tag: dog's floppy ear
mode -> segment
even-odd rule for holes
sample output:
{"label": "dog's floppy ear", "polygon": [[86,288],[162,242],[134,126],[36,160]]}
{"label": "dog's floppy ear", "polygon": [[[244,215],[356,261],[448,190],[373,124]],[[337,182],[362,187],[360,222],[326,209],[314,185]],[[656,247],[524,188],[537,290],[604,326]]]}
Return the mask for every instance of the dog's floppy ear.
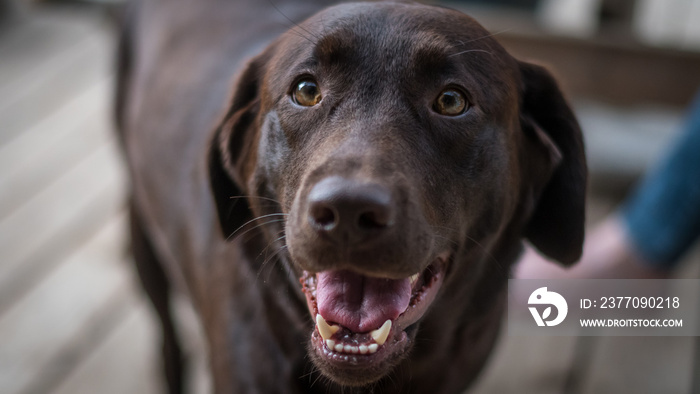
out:
{"label": "dog's floppy ear", "polygon": [[246,179],[253,167],[256,141],[256,125],[260,108],[260,91],[263,74],[269,56],[267,51],[248,62],[236,79],[234,86],[233,97],[226,113],[214,132],[210,145],[208,160],[210,183],[216,205],[219,221],[224,237],[228,237],[252,216],[246,198],[240,198],[247,194]]}
{"label": "dog's floppy ear", "polygon": [[581,130],[574,115],[550,73],[542,67],[520,61],[520,69],[522,78],[521,107],[521,122],[524,132],[538,141],[550,168],[543,172],[552,174],[542,187],[539,197],[535,202],[534,210],[525,229],[525,235],[539,251],[565,265],[569,265],[577,261],[581,255],[584,237],[585,203],[587,179],[587,169]]}

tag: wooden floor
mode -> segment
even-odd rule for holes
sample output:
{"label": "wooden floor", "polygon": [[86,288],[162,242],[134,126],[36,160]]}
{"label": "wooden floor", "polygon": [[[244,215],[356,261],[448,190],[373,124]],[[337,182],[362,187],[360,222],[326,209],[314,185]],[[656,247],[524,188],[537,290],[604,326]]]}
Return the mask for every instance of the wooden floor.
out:
{"label": "wooden floor", "polygon": [[157,339],[149,309],[135,284],[127,251],[124,204],[125,176],[111,128],[111,107],[113,43],[114,32],[106,18],[95,10],[57,8],[33,13],[19,23],[0,25],[0,393],[150,393],[158,391],[159,378],[155,356]]}
{"label": "wooden floor", "polygon": [[[125,175],[111,130],[111,98],[114,30],[105,16],[95,10],[64,7],[38,10],[20,23],[0,25],[0,394],[33,393],[75,394],[82,393],[152,393],[161,391],[157,358],[158,338],[149,308],[139,290],[129,262],[124,209]],[[486,373],[472,393],[690,393],[695,338],[530,338],[524,340],[504,335]],[[598,198],[599,217],[611,206]],[[692,264],[683,275],[696,275]]]}

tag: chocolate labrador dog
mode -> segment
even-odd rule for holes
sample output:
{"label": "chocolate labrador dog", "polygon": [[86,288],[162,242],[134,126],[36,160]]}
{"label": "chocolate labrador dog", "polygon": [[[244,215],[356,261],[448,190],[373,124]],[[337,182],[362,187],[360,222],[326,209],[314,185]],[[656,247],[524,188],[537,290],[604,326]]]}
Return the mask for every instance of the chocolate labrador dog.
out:
{"label": "chocolate labrador dog", "polygon": [[548,257],[568,266],[581,255],[587,170],[579,125],[549,72],[513,58],[473,19],[455,10],[411,3],[355,3],[330,6],[312,1],[146,0],[131,7],[120,47],[117,119],[131,177],[131,231],[136,262],[142,281],[162,321],[166,372],[171,392],[181,392],[184,361],[171,311],[173,294],[182,293],[191,299],[204,331],[214,390],[218,393],[381,392],[451,393],[462,391],[478,375],[494,344],[503,314],[508,274],[525,238]]}

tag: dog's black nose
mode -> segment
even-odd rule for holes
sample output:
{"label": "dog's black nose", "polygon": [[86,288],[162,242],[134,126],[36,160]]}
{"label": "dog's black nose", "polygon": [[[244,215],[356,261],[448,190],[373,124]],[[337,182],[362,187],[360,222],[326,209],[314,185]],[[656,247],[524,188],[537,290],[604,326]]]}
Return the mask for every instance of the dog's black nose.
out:
{"label": "dog's black nose", "polygon": [[356,243],[377,235],[392,225],[394,221],[392,195],[389,189],[379,184],[362,182],[334,176],[322,180],[313,187],[308,196],[308,220],[312,227],[318,232],[326,235],[335,241],[349,245]]}

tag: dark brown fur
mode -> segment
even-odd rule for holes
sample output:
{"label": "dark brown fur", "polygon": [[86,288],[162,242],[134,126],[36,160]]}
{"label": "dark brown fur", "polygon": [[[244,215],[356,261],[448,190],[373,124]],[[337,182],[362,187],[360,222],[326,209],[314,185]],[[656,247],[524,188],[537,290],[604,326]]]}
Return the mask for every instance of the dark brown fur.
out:
{"label": "dark brown fur", "polygon": [[[489,354],[499,330],[510,266],[518,256],[524,236],[549,257],[569,265],[578,259],[582,244],[586,171],[581,134],[575,118],[550,75],[540,67],[514,60],[479,24],[461,13],[441,8],[401,3],[348,4],[327,10],[290,29],[290,20],[300,21],[321,9],[322,4],[276,1],[146,0],[133,8],[121,43],[118,121],[132,180],[132,232],[140,275],[164,325],[166,369],[171,392],[181,391],[182,358],[168,300],[175,290],[191,298],[205,331],[214,386],[217,393],[268,392],[347,392],[358,391],[436,393],[460,392],[475,378]],[[372,277],[403,278],[426,268],[440,253],[449,255],[449,269],[437,297],[420,321],[407,329],[410,348],[378,366],[338,370],[306,346],[315,327],[298,280],[303,270],[349,269]],[[317,184],[335,176],[349,181],[343,187],[353,193],[362,185],[376,185],[390,196],[391,225],[377,232],[358,235],[360,242],[330,241],[309,225],[310,195]],[[445,86],[462,86],[472,106],[465,115],[451,118],[434,113],[431,103]],[[289,100],[290,88],[300,75],[314,75],[325,94],[321,104],[302,109]]]}

